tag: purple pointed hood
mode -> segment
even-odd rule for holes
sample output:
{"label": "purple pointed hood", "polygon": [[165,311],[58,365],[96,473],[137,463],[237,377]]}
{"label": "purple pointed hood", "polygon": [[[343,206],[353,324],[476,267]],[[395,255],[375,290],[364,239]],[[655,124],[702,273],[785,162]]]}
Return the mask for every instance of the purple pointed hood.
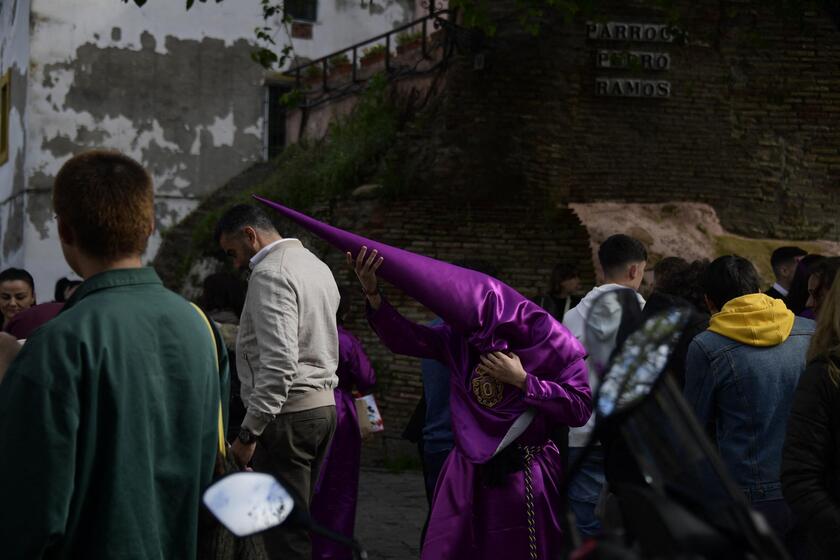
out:
{"label": "purple pointed hood", "polygon": [[265,204],[342,251],[349,252],[355,257],[364,244],[369,250],[376,249],[385,260],[376,275],[397,287],[432,311],[468,340],[471,346],[481,353],[509,350],[518,353],[527,371],[546,368],[554,370],[586,354],[579,342],[547,312],[504,283],[488,275],[383,244],[329,225],[264,198],[254,195],[255,199]]}

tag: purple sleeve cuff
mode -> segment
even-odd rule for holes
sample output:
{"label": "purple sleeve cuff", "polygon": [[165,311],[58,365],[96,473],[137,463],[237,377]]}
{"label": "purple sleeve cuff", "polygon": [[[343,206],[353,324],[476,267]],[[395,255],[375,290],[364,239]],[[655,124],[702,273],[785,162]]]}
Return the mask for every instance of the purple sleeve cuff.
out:
{"label": "purple sleeve cuff", "polygon": [[523,399],[525,403],[553,417],[554,421],[573,427],[581,426],[587,422],[591,415],[592,409],[591,391],[588,384],[588,374],[585,362],[581,359],[573,361],[556,379],[541,379],[531,374],[526,374],[525,385],[523,389]]}

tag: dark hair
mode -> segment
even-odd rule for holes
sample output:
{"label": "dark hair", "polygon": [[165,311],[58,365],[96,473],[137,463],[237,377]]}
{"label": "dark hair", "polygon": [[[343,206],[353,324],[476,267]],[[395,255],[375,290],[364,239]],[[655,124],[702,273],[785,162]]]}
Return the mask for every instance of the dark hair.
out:
{"label": "dark hair", "polygon": [[562,282],[579,276],[578,268],[573,265],[566,263],[560,263],[555,265],[552,271],[549,288],[549,293],[558,293],[562,291],[561,286]]}
{"label": "dark hair", "polygon": [[733,299],[749,294],[757,293],[760,289],[760,283],[759,276],[753,264],[745,258],[735,255],[727,255],[715,259],[708,267],[703,277],[702,286],[705,294],[719,310],[723,308],[725,304]]}
{"label": "dark hair", "polygon": [[16,268],[8,268],[0,272],[0,283],[10,281],[22,281],[28,284],[34,293],[34,280],[31,274],[27,270]]}
{"label": "dark hair", "polygon": [[675,284],[679,283],[681,279],[681,275],[687,270],[690,265],[686,260],[680,257],[665,257],[658,262],[653,268],[654,276],[654,290],[669,294],[673,294],[676,288]]}
{"label": "dark hair", "polygon": [[840,257],[828,257],[817,262],[811,269],[810,277],[816,277],[818,282],[817,286],[817,290],[826,292],[831,289],[840,268]]}
{"label": "dark hair", "polygon": [[66,302],[65,293],[68,289],[81,285],[82,281],[78,280],[71,280],[65,277],[62,277],[56,282],[54,292],[54,302]]}
{"label": "dark hair", "polygon": [[690,263],[679,257],[665,257],[654,268],[654,291],[682,298],[692,304],[699,311],[705,313],[709,310],[705,304],[702,282],[706,269],[709,265],[709,260],[696,260]]}
{"label": "dark hair", "polygon": [[618,234],[608,237],[600,246],[598,252],[598,258],[605,275],[611,275],[627,265],[631,263],[646,261],[648,257],[647,252],[643,244],[635,238],[622,234]]}
{"label": "dark hair", "polygon": [[339,286],[340,302],[336,314],[337,322],[339,325],[343,325],[351,304],[351,295],[352,291],[346,286]]}
{"label": "dark hair", "polygon": [[810,254],[803,257],[798,264],[795,272],[787,298],[787,304],[789,308],[794,314],[799,315],[805,311],[809,297],[808,286],[808,280],[812,271],[818,263],[827,258],[817,254]]}
{"label": "dark hair", "polygon": [[804,257],[808,252],[796,246],[783,246],[774,250],[771,256],[771,266],[775,274],[778,274],[780,266],[793,263],[797,257]]}
{"label": "dark hair", "polygon": [[261,208],[253,205],[245,204],[239,204],[228,209],[222,216],[216,225],[214,233],[214,240],[218,244],[222,235],[237,233],[247,226],[260,231],[276,232],[277,230],[267,213]]}
{"label": "dark hair", "polygon": [[79,248],[85,253],[93,257],[110,261],[124,257],[142,254],[146,248],[154,218],[154,195],[151,177],[141,165],[129,157],[115,151],[95,150],[74,156],[64,164],[56,176],[53,191],[53,205],[58,218],[72,231]]}
{"label": "dark hair", "polygon": [[241,315],[245,298],[245,287],[239,278],[229,273],[219,272],[210,275],[204,279],[202,295],[199,299],[201,308],[208,312],[215,310],[226,310],[233,311],[237,316]]}
{"label": "dark hair", "polygon": [[57,280],[55,285],[54,292],[54,301],[59,302],[65,302],[64,293],[70,281],[67,277],[62,277]]}

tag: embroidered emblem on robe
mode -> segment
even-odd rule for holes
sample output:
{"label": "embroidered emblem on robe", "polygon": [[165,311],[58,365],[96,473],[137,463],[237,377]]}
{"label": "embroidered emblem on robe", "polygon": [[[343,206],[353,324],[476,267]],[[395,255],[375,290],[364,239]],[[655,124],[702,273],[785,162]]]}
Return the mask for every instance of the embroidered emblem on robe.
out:
{"label": "embroidered emblem on robe", "polygon": [[503,383],[486,374],[476,374],[471,383],[473,392],[478,402],[483,406],[487,408],[492,408],[502,400],[504,387]]}

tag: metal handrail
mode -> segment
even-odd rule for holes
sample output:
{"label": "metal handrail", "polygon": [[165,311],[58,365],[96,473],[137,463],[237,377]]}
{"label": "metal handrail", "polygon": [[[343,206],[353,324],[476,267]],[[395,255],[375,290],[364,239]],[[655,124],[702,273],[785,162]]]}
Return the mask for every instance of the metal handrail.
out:
{"label": "metal handrail", "polygon": [[[352,51],[352,72],[351,83],[357,83],[358,49],[367,45],[385,40],[385,71],[390,73],[391,49],[391,37],[422,24],[421,49],[423,59],[429,58],[428,47],[428,22],[434,19],[434,27],[439,28],[445,22],[454,23],[457,11],[453,9],[442,9],[438,10],[431,8],[429,14],[394,29],[319,58],[297,66],[286,71],[284,75],[295,77],[296,85],[300,87],[302,71],[310,67],[321,66],[322,89],[328,90],[328,61],[332,58]],[[447,18],[441,18],[444,14]]]}

